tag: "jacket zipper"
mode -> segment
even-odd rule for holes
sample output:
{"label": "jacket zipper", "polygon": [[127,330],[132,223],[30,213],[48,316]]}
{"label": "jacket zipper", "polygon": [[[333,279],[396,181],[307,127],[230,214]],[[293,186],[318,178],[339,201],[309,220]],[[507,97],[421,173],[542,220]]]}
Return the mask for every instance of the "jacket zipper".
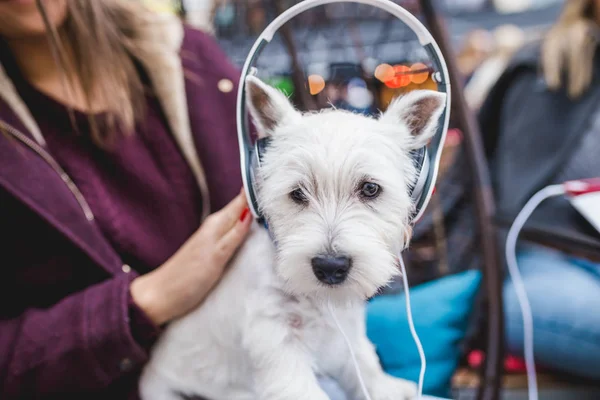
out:
{"label": "jacket zipper", "polygon": [[32,150],[48,163],[60,177],[67,186],[76,199],[88,221],[94,221],[94,215],[89,205],[82,194],[73,181],[53,157],[38,144],[27,136],[10,125],[1,120],[0,121],[0,127],[5,130]]}

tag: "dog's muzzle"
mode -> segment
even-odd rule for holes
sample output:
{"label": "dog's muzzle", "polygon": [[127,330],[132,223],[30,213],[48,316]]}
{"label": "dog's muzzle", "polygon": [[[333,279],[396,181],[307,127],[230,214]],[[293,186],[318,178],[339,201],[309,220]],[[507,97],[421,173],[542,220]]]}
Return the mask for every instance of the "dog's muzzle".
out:
{"label": "dog's muzzle", "polygon": [[351,258],[344,256],[321,255],[313,258],[311,261],[313,272],[317,279],[322,282],[329,285],[337,285],[343,283],[346,279],[352,265],[352,261]]}

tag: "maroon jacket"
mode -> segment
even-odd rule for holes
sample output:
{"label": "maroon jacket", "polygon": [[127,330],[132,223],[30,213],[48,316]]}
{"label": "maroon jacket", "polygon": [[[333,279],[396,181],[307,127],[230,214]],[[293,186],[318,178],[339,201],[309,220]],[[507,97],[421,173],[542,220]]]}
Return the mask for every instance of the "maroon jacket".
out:
{"label": "maroon jacket", "polygon": [[[0,64],[0,233],[1,237],[0,280],[0,399],[63,398],[76,393],[80,399],[102,398],[107,399],[137,398],[137,376],[150,355],[134,338],[132,332],[146,328],[129,319],[127,299],[128,287],[136,273],[125,266],[94,223],[87,218],[81,203],[56,167],[35,150],[39,148],[33,140],[21,140],[20,136],[36,137],[35,124],[20,103]],[[179,25],[173,21],[163,26],[139,33],[161,44],[153,51],[137,54],[162,90],[157,90],[171,128],[187,158],[199,160],[198,177],[204,197],[209,196],[210,212],[220,209],[240,191],[241,183],[235,121],[235,107],[238,73],[211,38],[197,31],[186,28],[183,36]],[[191,134],[186,143],[186,131]]]}

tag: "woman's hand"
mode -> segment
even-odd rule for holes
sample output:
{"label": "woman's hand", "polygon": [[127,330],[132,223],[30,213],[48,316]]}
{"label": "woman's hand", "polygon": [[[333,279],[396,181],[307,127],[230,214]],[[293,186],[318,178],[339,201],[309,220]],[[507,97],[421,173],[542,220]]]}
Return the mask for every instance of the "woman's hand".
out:
{"label": "woman's hand", "polygon": [[136,279],[131,283],[130,291],[134,301],[156,325],[161,325],[192,310],[206,297],[224,273],[225,267],[234,253],[243,242],[249,231],[252,219],[244,194],[242,192],[223,209],[209,216],[201,226],[173,256],[157,269]]}

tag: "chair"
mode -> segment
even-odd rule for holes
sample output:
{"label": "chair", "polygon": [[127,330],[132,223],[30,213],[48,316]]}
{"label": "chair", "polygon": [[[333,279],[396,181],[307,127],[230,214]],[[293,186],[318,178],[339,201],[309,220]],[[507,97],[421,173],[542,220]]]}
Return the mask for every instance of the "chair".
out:
{"label": "chair", "polygon": [[463,132],[466,153],[473,175],[472,179],[473,185],[472,189],[476,207],[477,221],[480,234],[483,263],[482,270],[484,283],[488,298],[487,305],[487,325],[485,330],[487,335],[486,357],[484,366],[481,372],[482,378],[477,398],[481,400],[498,400],[500,389],[503,366],[503,331],[502,286],[502,274],[499,260],[499,253],[496,242],[496,235],[493,221],[495,209],[491,184],[479,129],[475,118],[469,109],[463,95],[461,79],[447,33],[442,21],[438,15],[431,0],[420,0],[421,10],[429,30],[436,41],[445,57],[451,81],[452,111],[459,129]]}

